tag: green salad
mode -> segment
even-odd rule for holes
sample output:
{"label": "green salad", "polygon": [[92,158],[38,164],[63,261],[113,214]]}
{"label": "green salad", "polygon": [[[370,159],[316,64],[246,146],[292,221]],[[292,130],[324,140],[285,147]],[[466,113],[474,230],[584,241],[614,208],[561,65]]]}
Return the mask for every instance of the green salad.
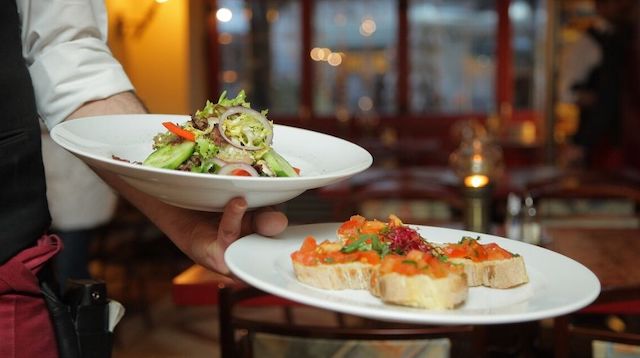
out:
{"label": "green salad", "polygon": [[234,98],[227,98],[225,90],[216,103],[208,101],[203,109],[197,111],[187,123],[179,124],[168,122],[161,123],[167,130],[154,136],[153,147],[154,151],[144,160],[143,165],[154,167],[201,173],[243,176],[289,177],[298,177],[300,172],[271,147],[273,136],[273,123],[266,118],[267,110],[259,112],[251,108],[243,90]]}

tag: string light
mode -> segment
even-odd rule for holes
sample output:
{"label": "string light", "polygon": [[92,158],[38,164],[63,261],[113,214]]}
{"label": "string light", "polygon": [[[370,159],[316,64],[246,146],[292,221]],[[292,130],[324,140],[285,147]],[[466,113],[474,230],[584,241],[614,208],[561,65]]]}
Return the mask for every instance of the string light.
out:
{"label": "string light", "polygon": [[327,62],[332,66],[339,66],[342,62],[342,56],[338,53],[332,52],[334,53],[330,53],[327,57]]}
{"label": "string light", "polygon": [[367,18],[362,21],[362,22],[360,26],[359,31],[362,36],[368,37],[372,35],[376,30],[377,26],[375,21],[371,18]]}
{"label": "string light", "polygon": [[232,20],[233,14],[231,10],[227,8],[219,8],[216,13],[216,17],[219,21],[224,22],[228,22]]}

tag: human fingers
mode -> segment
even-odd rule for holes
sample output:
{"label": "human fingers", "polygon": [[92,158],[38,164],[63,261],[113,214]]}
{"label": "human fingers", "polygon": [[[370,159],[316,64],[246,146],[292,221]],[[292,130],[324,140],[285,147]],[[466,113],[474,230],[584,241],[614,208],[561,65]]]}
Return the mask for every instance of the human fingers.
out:
{"label": "human fingers", "polygon": [[268,207],[259,209],[253,212],[248,213],[246,200],[242,198],[234,198],[227,203],[219,223],[218,229],[217,238],[213,245],[213,250],[210,251],[212,260],[209,261],[215,270],[224,274],[230,274],[224,262],[224,253],[230,244],[237,240],[241,235],[255,232],[261,235],[268,236],[273,236],[279,234],[287,227],[288,219],[283,213]]}
{"label": "human fingers", "polygon": [[247,201],[243,198],[233,198],[226,204],[219,222],[217,236],[214,244],[214,248],[212,253],[213,257],[213,264],[216,270],[226,275],[229,271],[224,262],[224,253],[227,247],[234,241],[239,238],[242,230],[242,223],[247,207]]}
{"label": "human fingers", "polygon": [[253,227],[256,233],[266,236],[274,236],[282,232],[288,226],[288,218],[281,212],[277,211],[272,208],[268,207],[257,210],[253,215]]}

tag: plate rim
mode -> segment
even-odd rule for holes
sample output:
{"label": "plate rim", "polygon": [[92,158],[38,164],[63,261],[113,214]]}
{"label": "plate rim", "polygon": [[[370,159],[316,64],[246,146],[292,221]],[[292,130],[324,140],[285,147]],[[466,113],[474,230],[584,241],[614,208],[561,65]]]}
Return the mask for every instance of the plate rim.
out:
{"label": "plate rim", "polygon": [[[300,243],[305,237],[291,238],[286,237],[288,233],[295,230],[316,229],[320,228],[325,230],[338,227],[341,223],[318,223],[291,226],[278,236],[271,238],[255,234],[244,236],[230,245],[224,256],[225,262],[232,273],[245,282],[266,292],[308,305],[344,313],[357,315],[385,321],[400,322],[418,324],[504,324],[531,321],[560,316],[581,309],[595,300],[600,293],[601,287],[597,276],[590,270],[580,263],[570,258],[545,248],[493,235],[449,228],[421,225],[405,224],[421,231],[438,230],[452,231],[458,234],[480,235],[489,242],[511,242],[517,246],[525,247],[545,255],[551,255],[578,270],[589,282],[590,287],[584,287],[590,294],[582,296],[579,300],[564,303],[555,307],[517,313],[461,313],[455,309],[451,310],[424,310],[392,305],[381,303],[383,309],[365,307],[361,309],[353,308],[350,303],[340,304],[336,307],[330,308],[317,303],[322,299],[309,294],[291,291],[285,287],[280,287],[256,277],[242,269],[233,256],[240,254],[235,252],[243,249],[244,245],[252,240],[282,240],[280,246],[284,242],[291,242]],[[409,318],[407,312],[416,311],[423,313],[413,318]],[[293,277],[296,284],[306,288],[312,287],[299,282]],[[526,266],[537,267],[535,263],[525,262]],[[277,259],[273,257],[271,265],[277,264]],[[309,235],[314,235],[312,230],[309,230]],[[533,298],[538,298],[539,294],[534,294]],[[394,312],[400,316],[393,317]],[[525,300],[530,301],[532,296]],[[332,304],[336,302],[326,302]]]}

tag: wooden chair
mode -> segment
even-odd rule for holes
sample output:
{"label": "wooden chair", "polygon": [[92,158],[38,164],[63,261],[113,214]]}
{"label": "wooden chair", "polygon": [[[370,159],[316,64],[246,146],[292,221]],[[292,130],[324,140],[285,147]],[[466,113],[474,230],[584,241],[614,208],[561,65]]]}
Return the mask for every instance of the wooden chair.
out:
{"label": "wooden chair", "polygon": [[[540,182],[528,183],[524,194],[531,196],[540,210],[547,200],[561,208],[543,210],[539,213],[542,225],[549,225],[566,227],[613,228],[627,227],[635,228],[640,227],[640,217],[638,213],[640,206],[640,181],[623,173],[608,173],[574,171]],[[640,345],[640,332],[618,332],[604,328],[583,326],[580,319],[596,314],[640,318],[640,294],[637,289],[612,292],[603,292],[594,303],[575,313],[555,319],[555,352],[558,357],[568,356],[571,348],[571,338],[579,338],[584,341],[603,340],[610,342]],[[576,200],[584,200],[581,205],[576,205]],[[560,215],[554,216],[558,211]]]}
{"label": "wooden chair", "polygon": [[530,195],[538,209],[538,217],[544,225],[558,225],[562,226],[585,225],[605,227],[623,226],[640,227],[640,219],[638,215],[640,207],[640,181],[620,173],[608,173],[577,171],[571,171],[552,178],[541,181],[527,183],[523,196]]}
{"label": "wooden chair", "polygon": [[[266,293],[251,287],[226,286],[220,290],[219,302],[220,306],[219,321],[221,352],[223,358],[249,357],[270,355],[275,353],[256,352],[256,348],[264,347],[265,343],[277,341],[279,351],[276,356],[310,356],[310,351],[305,353],[298,350],[301,346],[307,349],[316,349],[314,356],[319,356],[316,343],[328,343],[342,345],[341,348],[351,347],[355,344],[363,344],[359,349],[366,349],[367,343],[396,342],[419,342],[426,345],[429,340],[441,338],[452,338],[452,351],[457,350],[456,356],[482,356],[484,349],[484,338],[482,328],[471,326],[424,326],[397,324],[368,320],[360,320],[355,324],[340,323],[332,325],[320,324],[301,324],[294,322],[281,322],[266,320],[259,317],[239,314],[239,308],[248,301],[271,296]],[[319,310],[317,314],[322,316],[326,311]],[[292,352],[294,345],[296,350]]]}

